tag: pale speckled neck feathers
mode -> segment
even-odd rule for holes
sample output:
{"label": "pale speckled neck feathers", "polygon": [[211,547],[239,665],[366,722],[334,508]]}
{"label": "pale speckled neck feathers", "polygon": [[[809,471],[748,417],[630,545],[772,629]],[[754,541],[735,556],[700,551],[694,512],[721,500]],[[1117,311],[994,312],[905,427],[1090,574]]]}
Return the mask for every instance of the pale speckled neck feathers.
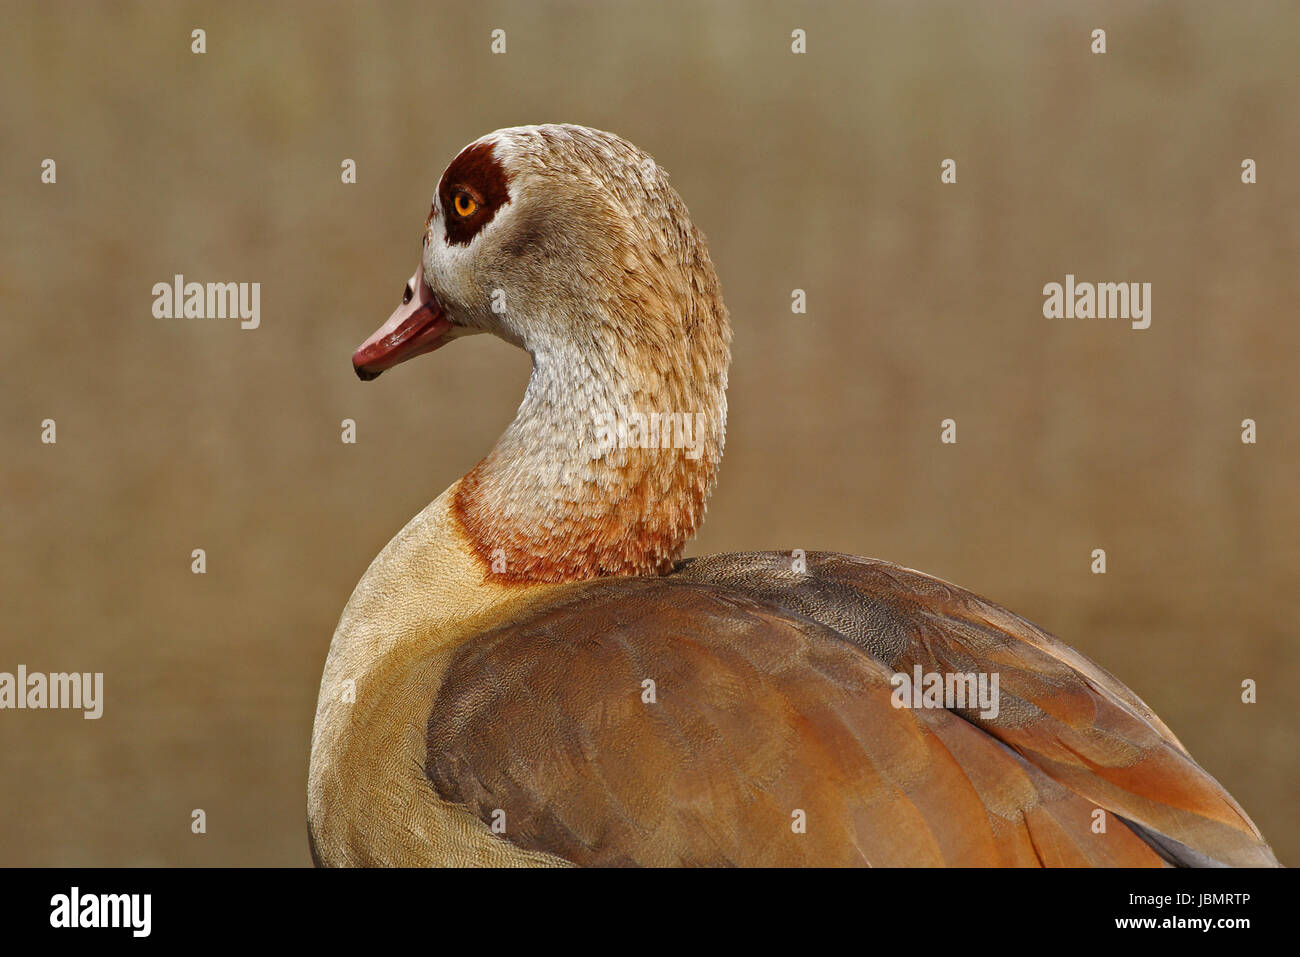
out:
{"label": "pale speckled neck feathers", "polygon": [[[730,325],[706,244],[662,172],[647,156],[605,133],[594,144],[577,136],[545,148],[565,153],[552,164],[571,163],[575,178],[599,176],[605,187],[594,196],[588,187],[573,203],[585,212],[566,223],[574,253],[548,297],[530,297],[515,321],[534,360],[533,374],[517,417],[488,456],[462,480],[453,509],[489,574],[513,582],[564,582],[609,575],[663,574],[670,568],[701,521],[723,452]],[[513,166],[534,143],[511,143],[501,147]]]}

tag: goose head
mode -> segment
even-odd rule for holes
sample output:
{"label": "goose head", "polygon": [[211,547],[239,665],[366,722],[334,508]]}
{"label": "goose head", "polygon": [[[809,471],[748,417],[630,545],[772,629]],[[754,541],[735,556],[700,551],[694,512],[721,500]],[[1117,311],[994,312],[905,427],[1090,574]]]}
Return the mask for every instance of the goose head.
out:
{"label": "goose head", "polygon": [[648,155],[614,134],[575,126],[550,125],[497,130],[466,146],[441,175],[425,225],[419,266],[403,287],[401,303],[385,323],[356,350],[352,362],[359,377],[369,380],[397,364],[468,335],[488,331],[536,356],[591,340],[627,351],[643,345],[666,346],[700,332],[696,346],[725,349],[730,333],[706,245],[664,172]]}
{"label": "goose head", "polygon": [[[549,125],[496,130],[465,147],[441,175],[426,222],[419,265],[403,290],[401,305],[353,354],[353,368],[363,381],[458,338],[488,332],[529,352],[533,373],[517,417],[486,459],[462,480],[461,517],[486,554],[505,553],[509,574],[531,582],[666,571],[694,532],[720,461],[725,425],[730,326],[706,243],[663,171],[648,155],[614,134],[577,126]],[[686,415],[693,433],[686,449],[644,434],[646,428],[678,427]]]}

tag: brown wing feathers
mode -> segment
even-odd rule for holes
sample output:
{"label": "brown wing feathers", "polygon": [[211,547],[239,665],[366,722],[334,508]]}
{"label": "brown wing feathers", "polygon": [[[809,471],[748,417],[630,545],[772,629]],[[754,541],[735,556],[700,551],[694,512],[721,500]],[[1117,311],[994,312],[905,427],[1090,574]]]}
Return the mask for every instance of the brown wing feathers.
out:
{"label": "brown wing feathers", "polygon": [[[466,807],[513,843],[585,864],[1159,865],[1163,859],[1137,833],[1156,832],[1166,859],[1176,860],[1183,846],[1225,863],[1268,863],[1267,850],[1226,792],[1189,760],[1171,736],[1143,720],[1137,698],[1108,690],[1105,672],[1085,676],[1049,652],[1056,642],[1030,625],[952,586],[891,566],[838,556],[809,556],[809,575],[788,577],[789,557],[771,554],[702,558],[665,579],[608,579],[576,587],[565,600],[469,642],[452,661],[429,719],[427,774],[440,798]],[[1000,670],[1004,707],[991,723],[937,709],[894,709],[889,675],[912,662],[936,670]],[[1093,828],[1097,806],[1141,823],[1135,830],[1112,818],[1100,835]]]}
{"label": "brown wing feathers", "polygon": [[[733,588],[761,589],[765,599],[781,604],[804,602],[805,610],[819,615],[829,607],[864,647],[898,671],[910,672],[916,664],[925,672],[998,672],[1001,709],[992,719],[966,712],[964,717],[1094,804],[1164,837],[1158,842],[1167,857],[1178,862],[1205,863],[1199,857],[1237,866],[1271,866],[1277,863],[1248,817],[1219,783],[1197,766],[1167,727],[1134,693],[1100,667],[1029,622],[956,586],[898,566],[840,555],[809,555],[810,584],[793,580],[786,556],[773,554],[705,558],[684,572],[689,577],[708,576]],[[857,600],[847,599],[844,589],[855,591]]]}

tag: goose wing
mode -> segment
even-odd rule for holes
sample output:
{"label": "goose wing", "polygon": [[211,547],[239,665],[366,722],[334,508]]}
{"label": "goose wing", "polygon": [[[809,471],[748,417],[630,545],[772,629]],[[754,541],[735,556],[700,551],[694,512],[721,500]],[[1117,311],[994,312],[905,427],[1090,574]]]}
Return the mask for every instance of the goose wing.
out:
{"label": "goose wing", "polygon": [[[428,720],[426,775],[439,798],[465,807],[507,841],[581,864],[698,865],[1264,865],[1277,863],[1256,829],[1227,792],[1196,764],[1149,708],[1112,676],[1030,623],[960,588],[897,566],[839,555],[810,553],[801,572],[784,553],[745,553],[686,561],[669,577],[599,579],[465,644],[448,667]],[[973,708],[896,708],[891,677],[919,665],[924,672],[999,674],[999,706],[994,716]]]}

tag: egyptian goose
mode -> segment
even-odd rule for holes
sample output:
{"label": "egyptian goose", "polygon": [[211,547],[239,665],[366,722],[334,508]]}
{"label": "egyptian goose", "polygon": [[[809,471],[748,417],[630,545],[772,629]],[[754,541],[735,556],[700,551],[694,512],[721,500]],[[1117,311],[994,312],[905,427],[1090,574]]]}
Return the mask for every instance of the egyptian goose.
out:
{"label": "egyptian goose", "polygon": [[[701,519],[722,456],[731,327],[704,239],[658,165],[619,136],[573,125],[500,129],[465,147],[441,176],[424,231],[422,257],[398,308],[352,357],[362,380],[461,337],[490,332],[528,351],[534,367],[517,416],[485,459],[411,520],[372,562],[341,615],[324,668],[312,742],[307,814],[313,859],[320,865],[1276,865],[1275,857],[1248,816],[1135,694],[1100,667],[1026,620],[951,584],[893,564],[837,554],[743,553],[679,560]],[[898,676],[997,676],[997,707],[952,697],[900,697]],[[661,435],[650,412],[673,425]]]}

